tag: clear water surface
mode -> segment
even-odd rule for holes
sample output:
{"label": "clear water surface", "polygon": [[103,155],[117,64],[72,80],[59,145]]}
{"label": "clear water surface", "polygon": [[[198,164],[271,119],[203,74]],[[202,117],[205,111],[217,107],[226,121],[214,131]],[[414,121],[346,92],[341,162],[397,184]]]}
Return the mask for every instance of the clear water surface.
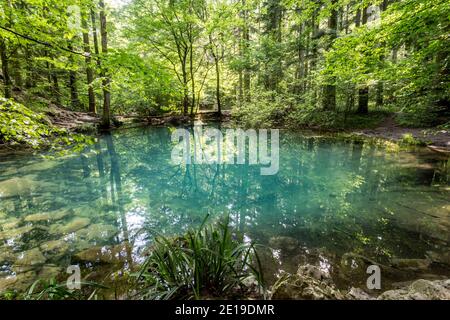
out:
{"label": "clear water surface", "polygon": [[368,143],[342,141],[282,131],[280,135],[280,169],[276,176],[261,176],[258,165],[195,165],[181,166],[170,164],[172,128],[138,128],[102,136],[96,144],[82,154],[74,154],[54,159],[46,159],[39,155],[3,155],[0,159],[0,291],[25,288],[37,278],[66,277],[65,270],[70,264],[81,264],[84,278],[104,281],[109,271],[133,269],[139,262],[157,232],[169,235],[181,233],[200,224],[207,213],[214,217],[230,214],[234,227],[247,239],[266,246],[261,254],[268,281],[273,281],[281,270],[294,272],[299,264],[310,263],[329,273],[341,288],[365,284],[367,265],[376,262],[385,268],[383,287],[387,288],[397,282],[420,278],[448,277],[450,273],[450,197],[448,159],[431,152],[390,152]]}

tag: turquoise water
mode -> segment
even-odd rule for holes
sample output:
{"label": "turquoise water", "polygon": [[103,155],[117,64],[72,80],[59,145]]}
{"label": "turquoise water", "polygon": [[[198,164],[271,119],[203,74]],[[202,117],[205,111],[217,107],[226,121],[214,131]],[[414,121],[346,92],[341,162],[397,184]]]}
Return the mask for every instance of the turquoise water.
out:
{"label": "turquoise water", "polygon": [[450,195],[448,160],[437,154],[422,151],[393,152],[366,142],[348,142],[298,133],[280,132],[280,167],[277,175],[261,176],[259,165],[175,165],[170,162],[172,148],[171,137],[172,128],[139,128],[102,136],[95,145],[81,154],[72,154],[48,160],[40,155],[3,155],[0,159],[0,291],[24,288],[38,278],[65,277],[65,269],[72,264],[81,264],[84,277],[98,281],[108,277],[108,271],[129,270],[141,261],[146,248],[157,233],[177,234],[200,224],[207,213],[214,217],[229,214],[234,227],[247,239],[267,247],[260,250],[267,277],[271,282],[282,269],[294,273],[299,264],[311,263],[330,273],[340,287],[365,284],[366,265],[375,262],[385,267],[383,287],[388,288],[392,283],[421,277],[429,278],[448,277],[450,273]]}

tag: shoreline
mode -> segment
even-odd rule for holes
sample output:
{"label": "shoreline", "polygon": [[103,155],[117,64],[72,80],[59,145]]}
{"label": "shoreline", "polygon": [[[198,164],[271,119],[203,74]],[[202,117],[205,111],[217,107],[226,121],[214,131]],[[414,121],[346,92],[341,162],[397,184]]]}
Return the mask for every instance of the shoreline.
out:
{"label": "shoreline", "polygon": [[[86,112],[77,112],[63,109],[58,107],[53,107],[46,115],[51,123],[58,128],[66,129],[71,132],[95,136],[100,135],[104,132],[109,132],[120,131],[142,127],[181,126],[187,124],[192,124],[196,121],[206,124],[211,123],[228,123],[233,122],[233,125],[239,125],[239,121],[234,120],[230,111],[224,111],[220,117],[214,111],[200,112],[193,116],[177,115],[172,114],[157,116],[151,116],[144,119],[141,119],[136,116],[116,116],[120,125],[104,131],[99,128],[100,121],[100,117]],[[294,132],[305,132],[335,135],[343,134],[354,135],[355,137],[383,139],[384,140],[399,143],[403,140],[405,135],[411,136],[421,145],[432,151],[443,154],[450,155],[450,131],[434,127],[426,128],[408,128],[397,125],[392,117],[388,117],[380,125],[374,128],[352,129],[339,129],[316,127],[305,127],[275,126],[281,129],[288,130]],[[21,145],[14,145],[0,144],[0,154],[22,153],[26,154],[37,150]],[[75,117],[76,121],[67,121]]]}

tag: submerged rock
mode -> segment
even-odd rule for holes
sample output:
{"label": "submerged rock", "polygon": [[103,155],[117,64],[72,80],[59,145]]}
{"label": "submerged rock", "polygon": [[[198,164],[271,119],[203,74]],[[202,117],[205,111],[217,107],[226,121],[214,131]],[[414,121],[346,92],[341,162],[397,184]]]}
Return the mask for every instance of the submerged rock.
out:
{"label": "submerged rock", "polygon": [[27,222],[35,222],[49,220],[49,215],[46,213],[36,213],[38,214],[34,214],[27,216],[26,216],[24,220]]}
{"label": "submerged rock", "polygon": [[378,300],[450,300],[450,279],[444,280],[438,280],[432,281],[421,279],[413,282],[412,284],[405,288],[394,290],[390,290],[383,293],[378,297]]}
{"label": "submerged rock", "polygon": [[299,243],[297,239],[291,237],[283,236],[275,236],[277,237],[272,237],[269,241],[269,245],[270,247],[275,249],[279,249],[286,252],[292,252],[298,249],[299,247]]}
{"label": "submerged rock", "polygon": [[30,193],[34,189],[38,188],[38,182],[34,180],[35,176],[29,175],[28,176],[11,178],[0,182],[0,198],[5,197],[5,198],[10,197],[18,196]]}
{"label": "submerged rock", "polygon": [[38,248],[34,248],[32,249],[24,252],[18,255],[16,262],[17,265],[28,266],[32,266],[36,265],[43,264],[45,263],[46,259],[42,253]]}
{"label": "submerged rock", "polygon": [[59,255],[63,254],[69,250],[69,245],[66,241],[62,240],[52,240],[41,244],[40,249],[45,253],[50,253],[54,254]]}
{"label": "submerged rock", "polygon": [[16,257],[8,248],[3,247],[1,248],[0,249],[0,266],[6,263],[12,263],[14,262]]}
{"label": "submerged rock", "polygon": [[431,261],[427,259],[401,259],[393,258],[395,259],[391,259],[391,265],[395,267],[401,269],[412,271],[422,271],[426,270],[430,267],[431,263]]}
{"label": "submerged rock", "polygon": [[44,265],[40,271],[39,270],[38,277],[41,279],[48,280],[57,278],[62,272],[63,270],[62,268],[54,265],[46,265],[45,267]]}
{"label": "submerged rock", "polygon": [[9,277],[0,278],[0,293],[9,289],[14,286],[14,284],[16,281],[16,276],[7,276]]}
{"label": "submerged rock", "polygon": [[26,271],[28,272],[18,273],[18,274],[2,278],[0,278],[0,292],[3,292],[7,290],[11,290],[13,289],[20,292],[20,291],[24,291],[29,287],[36,277],[36,273],[33,271]]}
{"label": "submerged rock", "polygon": [[55,210],[57,211],[53,211],[45,213],[38,213],[26,216],[24,220],[28,222],[51,221],[59,220],[72,213],[72,210],[65,210],[61,211],[59,210]]}
{"label": "submerged rock", "polygon": [[114,264],[120,264],[126,262],[128,253],[128,250],[131,250],[129,246],[125,244],[113,246],[95,246],[77,253],[74,257],[77,260],[85,262],[99,263]]}
{"label": "submerged rock", "polygon": [[330,282],[331,284],[331,278],[329,274],[329,273],[322,270],[315,266],[309,264],[305,264],[307,265],[300,266],[296,274],[300,274],[308,276],[320,281]]}
{"label": "submerged rock", "polygon": [[90,241],[95,240],[102,240],[110,238],[116,235],[118,232],[117,228],[115,226],[103,224],[93,224],[86,228],[77,231],[77,235]]}
{"label": "submerged rock", "polygon": [[9,220],[3,221],[1,225],[4,231],[5,230],[16,229],[22,220],[15,218],[10,218]]}
{"label": "submerged rock", "polygon": [[305,300],[319,300],[344,299],[344,295],[340,291],[336,289],[330,278],[318,268],[310,265],[299,267],[298,273],[294,275],[286,273],[282,275],[280,279],[273,285],[272,290],[271,299]]}
{"label": "submerged rock", "polygon": [[374,298],[368,294],[363,290],[359,288],[356,288],[352,287],[349,291],[346,296],[346,299],[353,300],[373,300],[376,298]]}
{"label": "submerged rock", "polygon": [[33,227],[29,225],[27,225],[25,226],[13,229],[11,229],[0,232],[0,240],[4,240],[8,239],[21,237],[23,235],[29,232],[33,229]]}
{"label": "submerged rock", "polygon": [[426,254],[427,258],[433,262],[450,266],[450,252],[441,253],[430,251],[429,250]]}
{"label": "submerged rock", "polygon": [[66,234],[70,233],[75,232],[85,227],[90,224],[90,219],[81,217],[76,217],[66,224],[65,225],[59,224],[52,225],[49,232],[52,234]]}

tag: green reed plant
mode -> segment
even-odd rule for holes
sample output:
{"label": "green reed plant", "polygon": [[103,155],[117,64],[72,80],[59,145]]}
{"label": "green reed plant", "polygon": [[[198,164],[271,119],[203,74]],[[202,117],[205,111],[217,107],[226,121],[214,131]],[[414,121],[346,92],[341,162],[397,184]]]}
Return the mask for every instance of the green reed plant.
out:
{"label": "green reed plant", "polygon": [[[199,229],[188,231],[184,236],[172,238],[161,236],[156,237],[153,247],[138,276],[138,280],[141,284],[141,289],[137,296],[142,299],[199,299],[240,297],[250,295],[263,288],[263,281],[260,262],[254,245],[242,242],[231,230],[228,217],[216,223],[206,224],[207,216]],[[250,279],[254,280],[254,287],[250,288],[248,283]]]}
{"label": "green reed plant", "polygon": [[66,283],[57,283],[55,279],[45,280],[38,279],[34,282],[23,295],[20,299],[27,300],[91,300],[96,299],[96,295],[99,289],[106,289],[108,288],[98,283],[90,282],[79,282],[85,288],[82,290],[72,290],[68,289]]}

